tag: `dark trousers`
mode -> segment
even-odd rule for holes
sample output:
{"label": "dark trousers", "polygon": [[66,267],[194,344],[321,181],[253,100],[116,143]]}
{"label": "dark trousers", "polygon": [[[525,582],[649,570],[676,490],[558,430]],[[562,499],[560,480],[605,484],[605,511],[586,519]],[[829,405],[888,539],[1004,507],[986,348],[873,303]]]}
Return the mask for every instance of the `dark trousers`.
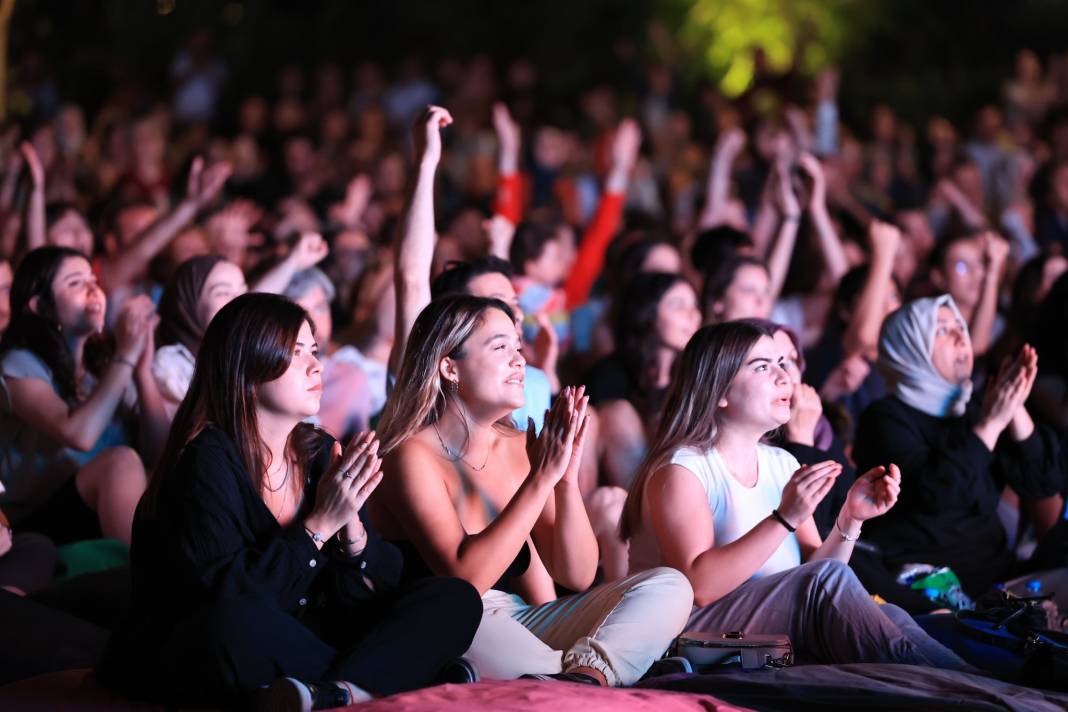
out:
{"label": "dark trousers", "polygon": [[[444,663],[465,653],[481,620],[482,604],[476,590],[465,581],[449,578],[424,579],[343,613],[327,611],[304,622],[260,599],[240,599],[222,602],[211,611],[178,624],[162,648],[148,654],[128,650],[126,671],[111,670],[135,685],[134,694],[173,704],[241,704],[250,693],[284,675],[310,682],[346,680],[376,694],[391,694],[432,685]],[[129,679],[135,669],[136,680]]]}

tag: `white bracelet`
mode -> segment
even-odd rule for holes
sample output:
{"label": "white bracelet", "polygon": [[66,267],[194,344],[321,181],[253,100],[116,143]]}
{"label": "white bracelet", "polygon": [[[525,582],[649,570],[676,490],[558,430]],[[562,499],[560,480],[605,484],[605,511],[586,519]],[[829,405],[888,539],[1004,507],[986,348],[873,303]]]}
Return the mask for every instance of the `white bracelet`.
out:
{"label": "white bracelet", "polygon": [[840,535],[844,541],[854,542],[859,540],[861,532],[859,529],[855,536],[848,535],[841,527],[838,521],[838,517],[836,517],[835,526],[838,530]]}

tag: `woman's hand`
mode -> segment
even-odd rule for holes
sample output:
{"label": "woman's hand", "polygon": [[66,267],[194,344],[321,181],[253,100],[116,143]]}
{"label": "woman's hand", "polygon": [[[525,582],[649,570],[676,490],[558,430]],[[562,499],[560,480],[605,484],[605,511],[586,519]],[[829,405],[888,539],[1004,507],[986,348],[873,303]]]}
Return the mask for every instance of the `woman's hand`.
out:
{"label": "woman's hand", "polygon": [[418,120],[413,128],[413,136],[416,158],[419,162],[436,166],[440,160],[442,152],[442,144],[440,130],[452,123],[453,119],[449,111],[440,106],[428,105],[426,110]]}
{"label": "woman's hand", "polygon": [[842,470],[842,465],[836,461],[830,460],[808,466],[803,466],[794,473],[784,489],[778,510],[780,515],[795,529],[810,518],[818,505],[831,489]]}
{"label": "woman's hand", "polygon": [[816,390],[808,384],[798,383],[794,385],[794,391],[791,400],[791,412],[790,419],[786,425],[787,441],[813,446],[816,427],[822,414],[822,401]]}
{"label": "woman's hand", "polygon": [[340,453],[340,446],[335,443],[333,464],[328,472],[320,479],[316,494],[316,501],[311,514],[305,522],[306,529],[320,533],[325,540],[359,518],[359,511],[381,480],[381,460],[377,455],[379,444],[374,431],[355,435],[344,451]]}
{"label": "woman's hand", "polygon": [[860,523],[884,514],[892,508],[897,501],[900,493],[901,477],[899,468],[892,463],[888,469],[884,466],[878,466],[859,476],[850,489],[841,511],[841,519]]}
{"label": "woman's hand", "polygon": [[530,476],[543,480],[553,487],[563,478],[571,461],[575,440],[581,424],[576,416],[574,405],[574,388],[568,387],[558,395],[556,400],[547,412],[541,433],[536,436],[533,421],[529,419],[526,434],[526,448],[530,465]]}
{"label": "woman's hand", "polygon": [[[1014,360],[1005,359],[987,392],[982,407],[982,414],[977,428],[982,431],[989,431],[995,444],[999,435],[1009,424],[1030,393],[1037,371],[1037,355],[1031,345],[1025,345]],[[988,446],[992,447],[991,442],[987,442]]]}
{"label": "woman's hand", "polygon": [[570,459],[561,481],[578,485],[583,456],[585,437],[590,416],[588,410],[589,397],[584,394],[584,385],[577,388],[568,387],[565,391],[570,391],[569,404],[573,418],[579,423],[577,432],[574,438]]}
{"label": "woman's hand", "polygon": [[116,355],[125,362],[137,367],[153,330],[158,322],[154,306],[150,298],[143,294],[126,300],[121,310],[115,331],[116,347]]}

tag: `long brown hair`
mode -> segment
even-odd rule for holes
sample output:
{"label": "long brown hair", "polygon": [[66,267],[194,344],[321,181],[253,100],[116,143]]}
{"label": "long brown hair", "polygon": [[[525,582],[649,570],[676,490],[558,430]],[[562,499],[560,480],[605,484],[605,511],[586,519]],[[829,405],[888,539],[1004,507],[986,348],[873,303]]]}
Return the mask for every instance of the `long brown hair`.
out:
{"label": "long brown hair", "polygon": [[654,440],[629,490],[620,526],[621,537],[626,540],[640,527],[644,486],[653,472],[664,465],[677,449],[687,447],[711,450],[717,439],[721,424],[720,400],[725,396],[751,349],[762,336],[772,337],[775,332],[756,320],[738,320],[703,327],[696,332],[676,361],[675,370]]}
{"label": "long brown hair", "polygon": [[[145,498],[148,508],[154,508],[163,483],[171,474],[183,448],[208,425],[218,428],[232,440],[256,492],[261,493],[264,476],[271,465],[269,451],[259,436],[256,408],[258,386],[279,378],[289,367],[301,326],[306,323],[314,330],[314,326],[304,309],[285,297],[263,293],[251,293],[237,297],[218,312],[207,327],[198,353],[192,383],[175,416],[160,462],[160,469],[149,483]],[[286,447],[286,456],[292,464],[300,488],[305,466],[313,460],[325,441],[314,427],[301,423],[291,432]]]}
{"label": "long brown hair", "polygon": [[448,397],[443,387],[439,366],[443,358],[461,359],[465,354],[464,348],[468,337],[483,323],[487,310],[499,309],[514,323],[514,312],[503,302],[496,299],[477,297],[464,294],[450,294],[434,300],[419,314],[410,334],[396,382],[383,410],[378,427],[382,454],[388,453],[421,429],[438,421],[444,413],[448,402]]}

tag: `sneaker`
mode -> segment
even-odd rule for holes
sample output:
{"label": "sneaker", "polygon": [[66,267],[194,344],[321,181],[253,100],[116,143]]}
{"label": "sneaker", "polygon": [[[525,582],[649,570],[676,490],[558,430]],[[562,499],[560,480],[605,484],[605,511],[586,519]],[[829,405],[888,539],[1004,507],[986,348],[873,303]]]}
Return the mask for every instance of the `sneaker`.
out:
{"label": "sneaker", "polygon": [[265,697],[261,701],[259,712],[309,712],[346,706],[371,700],[372,696],[357,686],[345,681],[335,681],[316,684],[306,683],[294,678],[286,677],[277,680],[270,686]]}
{"label": "sneaker", "polygon": [[694,670],[692,665],[688,659],[684,657],[679,656],[675,657],[668,657],[655,661],[641,678],[641,680],[668,675],[677,674],[693,674]]}
{"label": "sneaker", "polygon": [[562,672],[551,674],[523,674],[519,679],[544,680],[552,680],[592,685],[600,687],[602,683],[594,677],[583,673],[571,672]]}
{"label": "sneaker", "polygon": [[445,664],[438,674],[436,681],[439,684],[466,684],[478,682],[480,678],[479,674],[470,661],[464,657],[456,658]]}

